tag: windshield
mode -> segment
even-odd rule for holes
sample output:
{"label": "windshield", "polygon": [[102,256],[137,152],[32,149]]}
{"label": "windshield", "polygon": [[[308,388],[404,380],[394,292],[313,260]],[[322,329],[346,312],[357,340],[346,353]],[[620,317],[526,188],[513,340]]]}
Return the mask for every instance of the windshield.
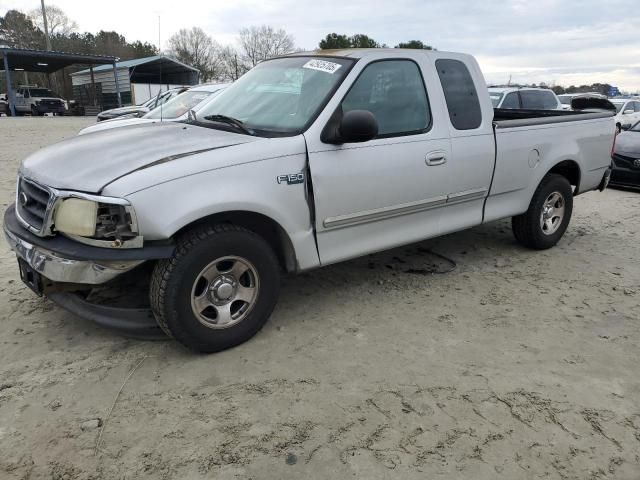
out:
{"label": "windshield", "polygon": [[630,128],[629,131],[638,132],[640,132],[640,122],[638,122]]}
{"label": "windshield", "polygon": [[616,112],[619,113],[622,109],[625,104],[623,103],[614,103],[614,104],[616,108]]}
{"label": "windshield", "polygon": [[494,108],[498,106],[504,94],[499,92],[489,92],[489,94],[492,104]]}
{"label": "windshield", "polygon": [[157,95],[152,97],[140,105],[140,106],[149,108],[153,108],[155,101],[156,103]]}
{"label": "windshield", "polygon": [[240,121],[248,129],[259,135],[270,136],[296,134],[304,130],[315,118],[328,99],[329,95],[338,87],[354,61],[349,59],[336,58],[290,57],[265,61],[248,72],[199,111],[197,117],[200,122],[211,116],[226,117]]}
{"label": "windshield", "polygon": [[33,97],[46,97],[59,98],[59,96],[51,91],[51,90],[43,88],[37,88],[33,89],[29,89],[30,96]]}
{"label": "windshield", "polygon": [[572,100],[573,96],[569,95],[559,95],[558,98],[562,104],[566,105],[570,105]]}
{"label": "windshield", "polygon": [[157,119],[174,119],[180,117],[211,96],[215,92],[201,91],[188,91],[176,97],[175,97],[168,101],[163,105],[157,107],[145,115],[142,118]]}

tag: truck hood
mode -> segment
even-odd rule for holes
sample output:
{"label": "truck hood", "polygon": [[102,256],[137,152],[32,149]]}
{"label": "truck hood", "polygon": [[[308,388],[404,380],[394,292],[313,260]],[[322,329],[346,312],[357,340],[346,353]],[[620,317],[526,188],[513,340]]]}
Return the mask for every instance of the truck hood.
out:
{"label": "truck hood", "polygon": [[220,149],[259,140],[259,138],[180,123],[154,123],[107,130],[88,135],[77,136],[40,150],[25,159],[20,168],[21,175],[47,186],[59,189],[98,193],[108,184],[134,171],[160,163],[210,150]]}
{"label": "truck hood", "polygon": [[135,113],[140,112],[148,112],[149,110],[148,108],[140,105],[134,105],[132,106],[128,106],[111,109],[100,112],[100,116],[119,116],[127,114]]}
{"label": "truck hood", "polygon": [[629,156],[640,155],[640,132],[622,132],[616,137],[615,146],[615,151],[616,153]]}
{"label": "truck hood", "polygon": [[84,135],[90,133],[117,128],[126,127],[135,125],[148,124],[159,122],[161,121],[159,120],[140,118],[136,116],[130,117],[125,116],[96,123],[79,131],[77,135]]}

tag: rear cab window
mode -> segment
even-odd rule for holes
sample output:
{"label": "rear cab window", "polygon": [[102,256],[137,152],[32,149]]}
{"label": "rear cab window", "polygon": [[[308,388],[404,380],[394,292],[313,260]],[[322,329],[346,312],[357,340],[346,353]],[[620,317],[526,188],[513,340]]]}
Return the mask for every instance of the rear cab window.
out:
{"label": "rear cab window", "polygon": [[520,103],[519,96],[517,92],[512,92],[507,95],[506,96],[501,106],[501,108],[506,109],[519,109],[520,107]]}
{"label": "rear cab window", "polygon": [[435,64],[441,84],[443,89],[451,123],[456,130],[468,130],[480,127],[482,120],[482,116],[480,104],[475,86],[471,75],[466,66],[462,61],[451,59],[437,59]]}
{"label": "rear cab window", "polygon": [[557,103],[555,95],[551,91],[539,90],[521,90],[520,95],[523,109],[542,110],[551,110],[557,108]]}

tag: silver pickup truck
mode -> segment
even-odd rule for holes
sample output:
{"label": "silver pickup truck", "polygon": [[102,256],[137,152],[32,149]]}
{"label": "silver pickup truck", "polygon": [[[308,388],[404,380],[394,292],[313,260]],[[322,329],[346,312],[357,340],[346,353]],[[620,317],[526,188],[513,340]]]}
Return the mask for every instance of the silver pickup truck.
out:
{"label": "silver pickup truck", "polygon": [[514,237],[526,247],[543,250],[557,244],[570,222],[574,196],[607,186],[615,127],[612,114],[569,111],[494,110],[478,64],[470,55],[433,51],[372,49],[298,53],[265,61],[238,80],[201,111],[184,122],[134,126],[79,136],[38,151],[23,161],[19,172],[16,204],[6,209],[4,227],[9,244],[16,251],[22,278],[32,288],[82,316],[125,328],[129,317],[123,310],[89,305],[84,294],[100,284],[119,281],[136,271],[148,272],[150,311],[164,332],[196,351],[211,352],[231,347],[251,338],[267,321],[277,301],[281,274],[307,270],[512,216]]}

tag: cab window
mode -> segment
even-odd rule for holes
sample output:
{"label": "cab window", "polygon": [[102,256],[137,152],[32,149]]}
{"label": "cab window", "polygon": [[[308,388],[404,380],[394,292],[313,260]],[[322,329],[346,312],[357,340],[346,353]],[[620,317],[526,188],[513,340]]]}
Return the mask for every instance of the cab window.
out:
{"label": "cab window", "polygon": [[413,134],[425,132],[431,124],[431,116],[425,86],[418,65],[411,60],[385,60],[372,63],[365,68],[342,101],[342,107],[343,113],[354,110],[367,110],[374,114],[378,123],[379,131],[378,138]]}

